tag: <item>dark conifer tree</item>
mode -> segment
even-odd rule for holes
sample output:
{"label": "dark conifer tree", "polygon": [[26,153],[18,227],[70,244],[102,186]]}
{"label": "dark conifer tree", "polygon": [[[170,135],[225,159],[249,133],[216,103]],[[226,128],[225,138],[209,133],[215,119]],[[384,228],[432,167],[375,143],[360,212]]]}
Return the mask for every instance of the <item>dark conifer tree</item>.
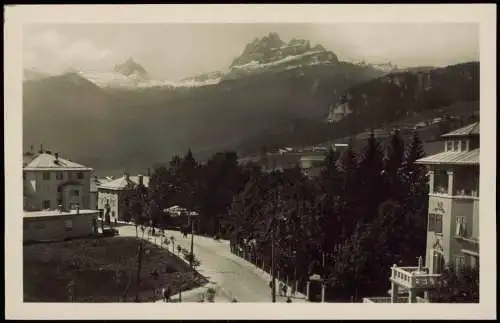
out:
{"label": "dark conifer tree", "polygon": [[379,205],[387,199],[387,188],[383,176],[384,165],[383,164],[383,152],[379,144],[372,131],[368,139],[364,150],[360,158],[357,176],[357,181],[358,187],[357,193],[360,209],[359,220],[366,222],[372,221],[377,215]]}
{"label": "dark conifer tree", "polygon": [[387,148],[387,155],[385,159],[385,166],[384,173],[386,181],[388,192],[389,197],[399,201],[401,198],[401,194],[403,193],[401,179],[399,176],[401,167],[403,166],[405,151],[404,142],[398,130],[396,130],[392,133],[389,144]]}

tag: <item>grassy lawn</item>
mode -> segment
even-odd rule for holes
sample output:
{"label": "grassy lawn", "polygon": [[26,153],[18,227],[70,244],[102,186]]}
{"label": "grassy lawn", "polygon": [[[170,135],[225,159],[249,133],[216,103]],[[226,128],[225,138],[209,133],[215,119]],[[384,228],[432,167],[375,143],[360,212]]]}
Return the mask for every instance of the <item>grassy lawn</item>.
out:
{"label": "grassy lawn", "polygon": [[[136,284],[138,239],[129,237],[111,237],[107,238],[93,238],[59,242],[28,245],[23,247],[23,268],[24,302],[67,302],[71,301],[80,302],[115,302],[119,301],[133,302],[135,298]],[[206,284],[206,279],[194,271],[190,270],[188,265],[168,251],[144,240],[144,251],[142,261],[139,294],[141,302],[149,302],[160,298],[153,296],[154,289],[169,286],[173,295],[181,291],[187,290]],[[159,274],[156,280],[151,274],[155,269]],[[72,282],[75,287],[73,293],[69,287]],[[120,279],[116,280],[117,272]]]}

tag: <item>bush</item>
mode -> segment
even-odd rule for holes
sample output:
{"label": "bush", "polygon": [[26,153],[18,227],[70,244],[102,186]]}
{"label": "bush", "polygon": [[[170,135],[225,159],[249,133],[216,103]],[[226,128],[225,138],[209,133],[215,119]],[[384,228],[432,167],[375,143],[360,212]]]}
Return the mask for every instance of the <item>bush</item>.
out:
{"label": "bush", "polygon": [[209,302],[213,303],[215,299],[215,296],[216,292],[214,288],[213,287],[209,287],[207,290],[206,294],[206,298],[208,301]]}
{"label": "bush", "polygon": [[191,259],[194,268],[198,267],[200,264],[199,258],[198,260],[195,255],[186,250],[188,252],[184,253],[184,257],[186,261],[191,262]]}

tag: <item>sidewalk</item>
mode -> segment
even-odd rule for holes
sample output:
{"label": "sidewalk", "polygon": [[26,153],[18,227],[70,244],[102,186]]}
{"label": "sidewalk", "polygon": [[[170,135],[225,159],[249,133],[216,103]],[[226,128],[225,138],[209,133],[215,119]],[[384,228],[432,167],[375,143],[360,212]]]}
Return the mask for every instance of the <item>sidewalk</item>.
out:
{"label": "sidewalk", "polygon": [[[271,282],[272,278],[271,274],[265,271],[259,267],[246,260],[245,259],[234,254],[229,251],[228,255],[225,256],[233,261],[237,262],[246,267],[251,269],[266,281]],[[287,290],[286,296],[282,296],[279,294],[278,287],[281,283],[286,284],[286,281],[276,279],[277,288],[276,289],[276,294],[277,298],[281,298],[285,299],[288,295],[292,300],[294,302],[308,302],[306,295],[296,291],[294,296],[291,296],[291,286],[288,285]]]}

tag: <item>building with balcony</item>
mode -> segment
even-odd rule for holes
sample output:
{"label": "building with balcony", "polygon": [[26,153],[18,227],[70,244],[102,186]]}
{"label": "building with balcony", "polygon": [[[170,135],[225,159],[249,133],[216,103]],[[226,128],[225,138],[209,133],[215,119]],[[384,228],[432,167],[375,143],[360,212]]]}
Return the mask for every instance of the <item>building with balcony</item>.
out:
{"label": "building with balcony", "polygon": [[92,169],[60,157],[58,153],[52,154],[46,151],[42,151],[38,154],[31,153],[23,155],[23,210],[30,211],[53,210],[57,208],[60,204],[63,209],[90,209],[90,180]]}
{"label": "building with balcony", "polygon": [[376,302],[395,303],[403,301],[413,302],[426,301],[426,297],[421,298],[417,295],[426,295],[428,290],[432,289],[446,265],[463,266],[477,266],[479,259],[479,121],[443,135],[444,143],[444,151],[418,160],[417,163],[428,166],[429,172],[429,199],[425,268],[419,260],[419,267],[399,267],[395,265],[391,269],[391,297],[365,298],[364,302]]}
{"label": "building with balcony", "polygon": [[418,163],[425,165],[429,168],[429,205],[426,262],[431,272],[439,274],[444,269],[444,265],[453,263],[457,266],[475,266],[479,259],[479,126],[478,122],[443,135],[445,143],[444,152],[433,155],[420,159]]}

